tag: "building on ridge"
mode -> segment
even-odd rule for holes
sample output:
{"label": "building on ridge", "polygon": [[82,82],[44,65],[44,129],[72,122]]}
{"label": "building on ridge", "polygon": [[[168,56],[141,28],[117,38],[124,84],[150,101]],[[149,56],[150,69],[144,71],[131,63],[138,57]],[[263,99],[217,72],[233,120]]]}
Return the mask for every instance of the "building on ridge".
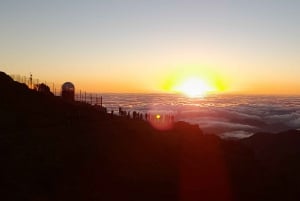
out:
{"label": "building on ridge", "polygon": [[69,82],[65,82],[62,86],[61,91],[61,95],[63,99],[70,101],[74,101],[75,99],[75,87],[73,83]]}

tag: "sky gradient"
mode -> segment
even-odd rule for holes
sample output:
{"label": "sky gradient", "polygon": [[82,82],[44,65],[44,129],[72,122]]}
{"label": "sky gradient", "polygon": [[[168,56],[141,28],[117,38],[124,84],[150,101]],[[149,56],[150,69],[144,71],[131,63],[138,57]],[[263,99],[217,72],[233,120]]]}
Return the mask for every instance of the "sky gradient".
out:
{"label": "sky gradient", "polygon": [[300,1],[294,0],[211,1],[189,0],[184,1],[154,0],[149,1],[137,0],[104,1],[88,0],[53,0],[49,1],[39,0],[0,0],[0,70],[8,73],[26,75],[31,72],[35,78],[60,83],[71,81],[79,88],[94,92],[168,92],[178,81],[190,76],[196,76],[217,87],[221,91],[229,93],[277,94],[300,94],[300,83],[299,79],[300,71]]}

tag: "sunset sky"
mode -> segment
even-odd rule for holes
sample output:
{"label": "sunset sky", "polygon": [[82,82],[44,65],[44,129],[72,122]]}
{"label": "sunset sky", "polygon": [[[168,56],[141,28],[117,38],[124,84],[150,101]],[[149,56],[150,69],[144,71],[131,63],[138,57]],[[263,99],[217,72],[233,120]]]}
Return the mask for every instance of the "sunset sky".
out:
{"label": "sunset sky", "polygon": [[35,78],[60,83],[67,81],[73,82],[78,88],[93,92],[170,92],[174,87],[190,77],[196,77],[213,87],[218,92],[264,94],[300,94],[300,0],[242,0],[238,1],[188,0],[181,1],[173,0],[57,0],[18,0],[0,0],[0,70],[12,74],[27,75],[31,72]]}

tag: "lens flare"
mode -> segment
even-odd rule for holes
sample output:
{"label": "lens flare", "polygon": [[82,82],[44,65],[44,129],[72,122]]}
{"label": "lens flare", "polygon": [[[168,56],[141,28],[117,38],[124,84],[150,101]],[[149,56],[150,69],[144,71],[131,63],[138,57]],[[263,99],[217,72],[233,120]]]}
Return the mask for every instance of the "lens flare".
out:
{"label": "lens flare", "polygon": [[174,122],[174,115],[171,113],[148,113],[147,118],[148,121],[152,127],[158,130],[169,130],[173,128]]}

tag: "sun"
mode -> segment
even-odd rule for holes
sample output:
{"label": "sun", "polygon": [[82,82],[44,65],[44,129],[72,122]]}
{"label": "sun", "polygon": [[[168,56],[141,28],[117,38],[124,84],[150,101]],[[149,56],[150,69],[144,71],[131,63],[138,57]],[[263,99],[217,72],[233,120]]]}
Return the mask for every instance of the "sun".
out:
{"label": "sun", "polygon": [[212,91],[212,87],[211,87],[203,80],[199,78],[195,77],[191,77],[184,80],[184,81],[174,88],[175,91],[182,93],[192,98],[197,97],[204,97],[208,92]]}

